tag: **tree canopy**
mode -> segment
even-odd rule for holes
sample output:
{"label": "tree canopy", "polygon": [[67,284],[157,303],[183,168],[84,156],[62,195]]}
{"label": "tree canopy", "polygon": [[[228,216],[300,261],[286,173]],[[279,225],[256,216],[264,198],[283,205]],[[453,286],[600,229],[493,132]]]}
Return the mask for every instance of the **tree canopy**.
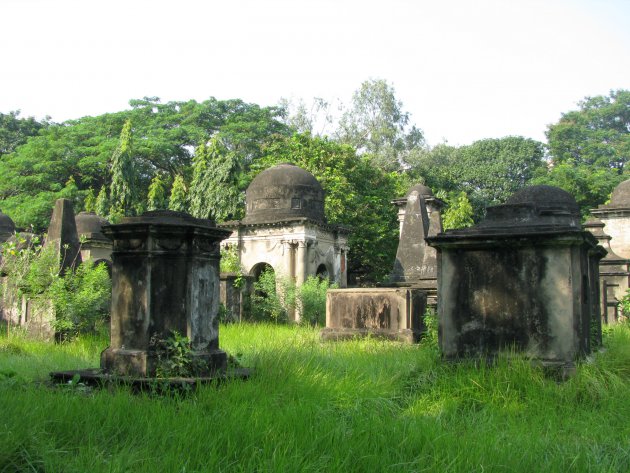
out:
{"label": "tree canopy", "polygon": [[38,135],[32,135],[0,160],[0,200],[3,210],[12,216],[18,226],[34,225],[37,231],[47,227],[54,200],[63,196],[65,184],[72,175],[77,188],[75,207],[77,211],[83,208],[83,200],[90,188],[95,190],[111,186],[115,152],[120,149],[123,128],[127,122],[131,123],[129,134],[132,140],[133,166],[135,175],[130,209],[139,206],[146,198],[151,181],[157,172],[173,178],[189,174],[194,150],[200,143],[205,143],[218,134],[225,146],[243,162],[248,163],[261,156],[261,145],[274,134],[289,134],[289,128],[280,121],[283,110],[277,107],[263,107],[238,100],[221,101],[212,98],[200,103],[193,101],[160,103],[156,97],[130,101],[130,110],[38,127]]}
{"label": "tree canopy", "polygon": [[[528,185],[544,183],[559,186],[575,196],[585,217],[589,209],[605,202],[615,185],[630,176],[630,91],[611,91],[609,96],[586,97],[576,110],[567,112],[547,130],[547,144],[519,136],[483,139],[464,146],[452,146],[445,142],[429,148],[390,84],[383,80],[368,80],[356,91],[349,106],[341,108],[337,126],[329,103],[317,98],[310,109],[301,101],[292,116],[288,101],[276,107],[263,107],[238,100],[187,101],[162,103],[155,96],[131,101],[128,110],[59,123],[20,118],[18,111],[0,115],[0,207],[20,226],[42,232],[47,226],[55,199],[62,197],[72,199],[77,212],[86,208],[110,218],[166,207],[221,221],[241,218],[244,213],[244,192],[255,175],[267,167],[289,161],[313,173],[326,191],[325,210],[330,223],[351,226],[349,270],[364,280],[380,280],[390,271],[398,242],[396,210],[390,201],[405,194],[411,185],[422,181],[451,205],[444,215],[446,227],[454,228],[469,225],[483,217],[486,206],[503,203],[510,195]],[[327,136],[314,130],[322,124],[331,128]]]}
{"label": "tree canopy", "polygon": [[537,172],[545,168],[544,153],[544,145],[534,140],[521,137],[504,137],[506,138],[480,140],[466,146],[454,147],[444,144],[439,145],[428,151],[416,154],[411,165],[411,174],[424,180],[427,185],[433,189],[454,192],[458,195],[463,191],[467,196],[474,209],[475,216],[479,219],[487,206],[502,203],[515,192],[531,183]]}
{"label": "tree canopy", "polygon": [[630,91],[624,90],[611,91],[609,96],[588,97],[579,103],[579,109],[564,113],[558,123],[548,126],[547,137],[551,158],[549,170],[537,177],[536,182],[560,187],[573,195],[582,209],[582,213],[586,215],[589,209],[605,202],[616,185],[630,177],[630,172],[627,165],[630,158]]}

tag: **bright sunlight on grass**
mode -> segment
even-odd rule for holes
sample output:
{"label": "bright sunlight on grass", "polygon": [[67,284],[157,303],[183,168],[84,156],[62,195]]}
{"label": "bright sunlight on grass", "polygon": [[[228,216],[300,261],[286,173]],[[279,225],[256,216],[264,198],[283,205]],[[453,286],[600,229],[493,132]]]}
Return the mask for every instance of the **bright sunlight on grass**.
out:
{"label": "bright sunlight on grass", "polygon": [[3,336],[0,341],[0,472],[364,472],[459,471],[509,472],[630,471],[630,329],[627,325],[612,328],[605,338],[606,351],[595,356],[592,363],[579,364],[575,377],[559,384],[525,360],[505,357],[492,367],[441,363],[433,348],[368,339],[344,342],[321,342],[316,329],[295,326],[235,324],[221,327],[221,347],[256,373],[250,380],[203,387],[186,397],[160,397],[130,394],[126,389],[87,390],[69,387],[50,388],[45,382],[50,370],[98,367],[100,351],[106,347],[106,338],[85,338],[66,344],[56,345]]}

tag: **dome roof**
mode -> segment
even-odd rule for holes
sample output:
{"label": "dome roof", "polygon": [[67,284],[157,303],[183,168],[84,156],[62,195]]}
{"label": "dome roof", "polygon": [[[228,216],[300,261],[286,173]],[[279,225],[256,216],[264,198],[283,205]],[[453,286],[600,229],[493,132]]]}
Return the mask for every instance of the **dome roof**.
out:
{"label": "dome roof", "polygon": [[611,197],[610,205],[618,207],[630,207],[630,180],[626,180],[619,184],[613,191]]}
{"label": "dome roof", "polygon": [[506,204],[514,204],[533,203],[540,209],[559,209],[568,210],[571,214],[578,215],[580,212],[579,207],[573,196],[564,190],[557,187],[546,185],[537,185],[524,188],[512,195],[506,202]]}
{"label": "dome roof", "polygon": [[412,187],[409,190],[406,196],[407,198],[412,192],[416,191],[419,195],[428,196],[433,196],[433,193],[431,189],[427,186],[423,184],[417,184]]}
{"label": "dome roof", "polygon": [[0,211],[0,235],[7,237],[15,232],[15,224],[9,216],[5,214]]}
{"label": "dome roof", "polygon": [[245,223],[259,223],[279,221],[294,218],[309,218],[316,221],[325,222],[324,207],[324,191],[317,179],[309,172],[292,164],[284,163],[265,170],[255,177],[246,191],[246,212]]}
{"label": "dome roof", "polygon": [[104,218],[99,216],[93,212],[81,212],[75,216],[76,227],[78,235],[84,235],[88,237],[95,238],[101,237],[107,239],[102,233],[102,225],[109,225],[109,222]]}

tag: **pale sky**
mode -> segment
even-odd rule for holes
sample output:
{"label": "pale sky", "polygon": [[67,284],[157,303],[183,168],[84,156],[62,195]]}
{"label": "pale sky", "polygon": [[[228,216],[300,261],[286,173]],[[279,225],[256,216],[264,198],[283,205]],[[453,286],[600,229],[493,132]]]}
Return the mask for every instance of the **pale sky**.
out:
{"label": "pale sky", "polygon": [[23,116],[51,116],[54,122],[126,109],[130,99],[156,95],[164,101],[239,98],[260,105],[275,105],[281,97],[310,100],[314,97],[349,103],[353,92],[366,79],[384,79],[394,86],[397,96],[432,146],[446,140],[452,144],[466,144],[478,139],[520,135],[544,141],[546,126],[557,121],[562,113],[577,108],[577,102],[586,96],[608,94],[611,89],[630,88],[630,1],[626,0],[275,0],[0,0],[0,113],[20,109]]}

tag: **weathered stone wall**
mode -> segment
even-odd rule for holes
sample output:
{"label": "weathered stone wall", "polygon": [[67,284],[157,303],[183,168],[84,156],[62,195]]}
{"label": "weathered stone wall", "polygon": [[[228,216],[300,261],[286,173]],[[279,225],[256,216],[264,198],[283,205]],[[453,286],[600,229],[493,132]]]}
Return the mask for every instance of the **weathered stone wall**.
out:
{"label": "weathered stone wall", "polygon": [[583,278],[588,264],[580,255],[579,248],[570,246],[539,248],[531,246],[497,248],[497,242],[487,241],[487,248],[461,252],[443,251],[441,257],[441,272],[439,289],[439,336],[443,355],[447,358],[456,358],[480,354],[491,354],[511,346],[543,360],[556,361],[571,361],[580,354],[590,352],[589,317],[579,314],[590,314],[590,309],[579,307],[589,301],[588,285],[584,288]]}
{"label": "weathered stone wall", "polygon": [[486,220],[468,229],[449,231],[427,239],[429,243],[438,249],[438,308],[440,344],[444,358],[492,356],[504,349],[514,349],[544,362],[566,364],[590,352],[601,340],[601,330],[598,262],[606,253],[592,234],[581,229],[579,209],[573,197],[561,189],[549,186],[532,186],[516,193],[505,204],[488,208]]}
{"label": "weathered stone wall", "polygon": [[605,215],[600,218],[605,222],[605,232],[611,236],[610,245],[614,252],[623,258],[630,259],[630,209],[622,215]]}
{"label": "weathered stone wall", "polygon": [[427,297],[426,292],[418,289],[402,288],[358,288],[329,290],[327,294],[326,315],[326,327],[322,332],[322,339],[334,340],[369,335],[381,336],[385,338],[410,342],[418,342],[423,331],[423,318],[426,308]]}
{"label": "weathered stone wall", "polygon": [[247,276],[239,275],[235,273],[221,273],[220,278],[220,301],[223,305],[225,309],[228,322],[239,322],[247,318],[249,314],[247,313],[250,294],[252,293],[253,278]]}

